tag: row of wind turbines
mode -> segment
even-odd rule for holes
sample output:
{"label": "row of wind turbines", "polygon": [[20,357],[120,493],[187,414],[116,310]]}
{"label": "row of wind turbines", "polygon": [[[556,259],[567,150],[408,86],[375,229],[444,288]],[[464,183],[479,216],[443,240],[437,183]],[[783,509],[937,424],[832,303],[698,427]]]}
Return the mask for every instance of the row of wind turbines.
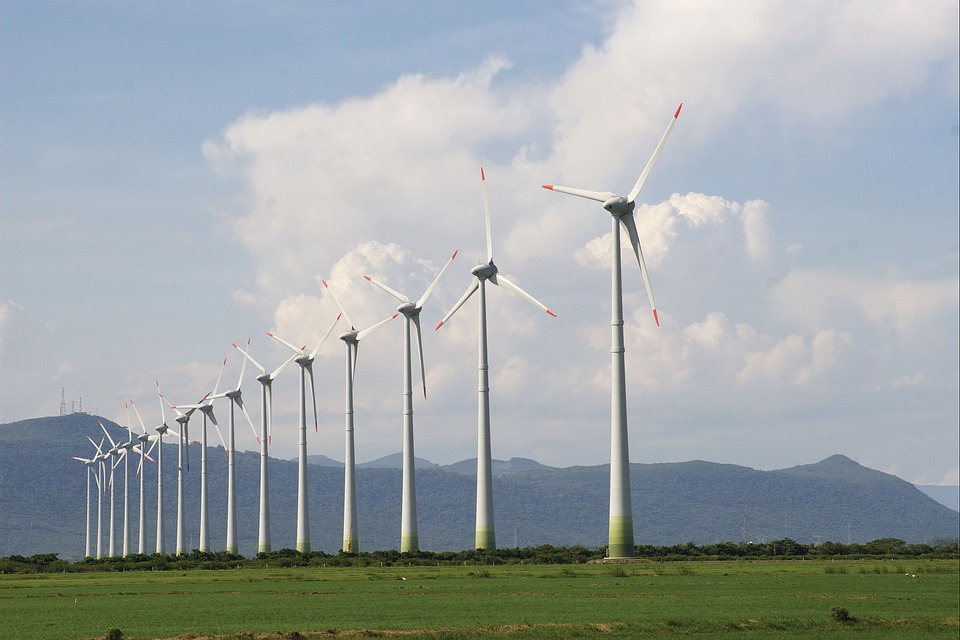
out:
{"label": "row of wind turbines", "polygon": [[[400,302],[395,313],[369,327],[358,329],[326,281],[322,283],[341,313],[310,352],[273,333],[267,334],[293,353],[287,360],[270,372],[249,354],[250,339],[244,347],[231,344],[244,357],[237,384],[229,390],[219,391],[225,360],[213,390],[193,405],[174,405],[166,401],[157,383],[161,422],[150,435],[134,402],[130,401],[142,430],[135,440],[127,414],[128,440],[116,442],[101,424],[105,437],[98,443],[88,436],[97,453],[91,458],[72,456],[87,467],[86,556],[93,556],[91,529],[91,482],[98,487],[96,557],[102,557],[102,496],[110,492],[109,556],[115,556],[113,471],[123,461],[124,499],[122,556],[130,553],[129,458],[132,451],[140,456],[137,471],[140,501],[138,553],[145,553],[144,463],[156,449],[157,485],[156,553],[165,553],[162,460],[163,437],[169,434],[177,438],[178,454],[176,554],[185,553],[184,472],[189,469],[189,422],[197,410],[201,413],[200,533],[198,550],[209,551],[207,424],[213,424],[228,455],[226,552],[238,553],[234,458],[236,451],[235,425],[237,409],[243,414],[260,446],[260,488],[258,552],[271,551],[268,473],[269,448],[272,438],[272,383],[292,361],[300,366],[298,468],[297,551],[311,551],[307,486],[307,386],[312,397],[315,425],[318,429],[313,364],[318,352],[342,318],[349,329],[338,336],[345,344],[345,438],[344,501],[342,551],[359,552],[354,434],[354,382],[360,341],[397,316],[403,315],[402,490],[400,552],[419,550],[414,463],[414,420],[412,378],[412,328],[416,332],[423,396],[427,398],[420,311],[455,258],[456,250],[423,294],[416,301],[367,275],[365,279]],[[623,321],[620,227],[627,231],[643,280],[656,324],[660,323],[635,221],[635,203],[678,118],[682,104],[677,109],[640,176],[627,196],[547,184],[543,188],[600,202],[612,216],[611,315],[611,451],[608,557],[634,557],[634,532],[630,484]],[[511,291],[552,316],[556,315],[545,305],[502,275],[494,261],[490,214],[484,171],[481,167],[486,239],[486,261],[473,267],[467,289],[435,328],[439,330],[474,294],[478,292],[478,437],[475,548],[496,549],[493,502],[486,308],[486,283]],[[254,426],[242,398],[241,386],[248,361],[259,371],[261,409],[259,433]],[[230,399],[230,416],[225,440],[214,413],[214,400]],[[181,431],[174,431],[166,422],[166,406],[174,411]]]}

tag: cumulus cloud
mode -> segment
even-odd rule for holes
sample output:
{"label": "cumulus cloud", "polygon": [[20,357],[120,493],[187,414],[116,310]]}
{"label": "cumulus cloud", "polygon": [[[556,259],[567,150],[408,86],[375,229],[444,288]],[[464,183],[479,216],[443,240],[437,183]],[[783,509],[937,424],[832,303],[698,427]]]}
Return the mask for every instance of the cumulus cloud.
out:
{"label": "cumulus cloud", "polygon": [[[659,163],[676,166],[696,153],[690,140],[722,135],[728,127],[751,131],[757,118],[787,131],[836,133],[861,109],[909,91],[957,49],[956,2],[932,2],[921,12],[906,3],[771,3],[757,0],[732,10],[720,4],[683,1],[623,4],[615,10],[603,43],[583,48],[580,59],[549,89],[502,82],[512,65],[496,55],[451,78],[409,73],[372,95],[266,113],[247,113],[203,146],[207,158],[218,170],[244,178],[250,206],[232,227],[257,264],[256,287],[235,292],[235,299],[265,310],[278,333],[309,345],[319,340],[337,312],[318,279],[326,279],[356,324],[367,326],[390,314],[396,303],[360,278],[370,274],[414,298],[424,289],[454,248],[462,252],[425,312],[437,320],[469,283],[468,269],[486,256],[479,165],[486,166],[496,260],[506,275],[560,312],[548,321],[525,302],[492,286],[488,302],[494,410],[524,413],[531,428],[550,428],[556,443],[553,462],[568,463],[586,428],[609,409],[609,295],[594,271],[610,269],[610,216],[590,202],[546,193],[537,185],[549,179],[593,189],[622,191],[632,184],[680,99],[688,105]],[[884,383],[919,388],[930,373],[920,364],[906,373],[887,366],[871,374],[871,364],[889,361],[956,317],[958,281],[834,268],[805,269],[799,241],[779,234],[777,202],[757,193],[741,200],[694,191],[636,207],[636,218],[647,265],[662,308],[663,327],[653,325],[628,242],[623,248],[630,401],[640,398],[663,409],[659,419],[668,423],[677,404],[706,414],[744,398],[780,408],[811,404],[821,394],[865,396]],[[475,399],[476,301],[438,332],[425,320],[431,413],[470,417]],[[363,352],[364,393],[357,398],[373,411],[395,405],[399,328]],[[436,438],[470,456],[475,433],[447,431]],[[361,437],[390,441],[372,426]],[[744,401],[737,415],[748,416],[755,403]],[[499,436],[518,444],[525,436],[509,432]],[[686,146],[677,143],[681,128],[688,129]],[[376,418],[393,427],[389,412]],[[894,347],[879,339],[895,335]]]}

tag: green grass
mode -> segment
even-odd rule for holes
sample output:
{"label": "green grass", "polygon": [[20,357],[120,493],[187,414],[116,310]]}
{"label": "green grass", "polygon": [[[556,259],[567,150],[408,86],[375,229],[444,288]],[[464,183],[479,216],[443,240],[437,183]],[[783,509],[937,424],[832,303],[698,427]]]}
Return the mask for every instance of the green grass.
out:
{"label": "green grass", "polygon": [[0,575],[0,639],[79,639],[104,637],[114,627],[129,639],[213,636],[229,640],[259,636],[265,638],[395,637],[412,638],[579,638],[654,637],[741,638],[957,638],[960,631],[960,568],[957,561],[837,562],[720,562],[610,565],[333,568],[13,575]]}

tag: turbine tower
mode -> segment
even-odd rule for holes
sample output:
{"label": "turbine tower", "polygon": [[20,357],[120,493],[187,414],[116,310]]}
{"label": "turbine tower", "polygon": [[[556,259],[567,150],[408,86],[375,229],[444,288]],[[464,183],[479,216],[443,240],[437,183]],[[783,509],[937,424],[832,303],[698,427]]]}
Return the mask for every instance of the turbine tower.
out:
{"label": "turbine tower", "polygon": [[346,345],[345,392],[345,456],[343,532],[342,551],[346,553],[359,553],[359,536],[357,526],[357,514],[355,468],[354,413],[354,390],[355,370],[360,340],[387,322],[397,317],[397,313],[364,330],[357,330],[332,291],[327,282],[323,281],[324,286],[338,307],[350,329],[339,337]]}
{"label": "turbine tower", "polygon": [[261,430],[258,439],[260,446],[261,472],[260,485],[260,514],[258,544],[258,552],[267,552],[271,551],[270,530],[268,465],[268,444],[272,436],[272,382],[286,366],[295,359],[296,355],[292,356],[270,374],[251,356],[234,343],[231,344],[262,373],[255,378],[261,385]]}
{"label": "turbine tower", "polygon": [[255,428],[242,400],[241,386],[247,358],[243,358],[240,374],[236,387],[221,393],[212,395],[207,399],[212,400],[225,397],[230,399],[231,405],[229,424],[228,443],[225,447],[228,459],[226,544],[225,548],[228,553],[239,554],[237,531],[235,472],[235,410],[238,406],[243,413],[254,435],[255,439],[259,439]]}
{"label": "turbine tower", "polygon": [[320,349],[340,319],[339,314],[328,330],[308,356],[303,348],[299,348],[271,332],[267,334],[294,352],[296,362],[300,367],[299,421],[298,464],[298,503],[296,548],[302,553],[309,552],[311,548],[309,524],[307,469],[306,422],[306,379],[308,375],[313,402],[315,421],[315,431],[318,430],[317,410],[313,368],[313,363]]}
{"label": "turbine tower", "polygon": [[612,373],[611,396],[611,450],[608,554],[612,558],[635,556],[629,461],[622,299],[622,273],[620,239],[620,226],[627,230],[639,266],[655,321],[659,326],[659,319],[642,252],[634,214],[635,202],[667,140],[682,108],[682,103],[675,112],[657,146],[630,193],[625,197],[609,192],[601,192],[551,185],[542,185],[547,189],[598,201],[612,215],[612,237],[613,241],[611,299],[611,362]]}
{"label": "turbine tower", "polygon": [[445,272],[457,255],[456,250],[431,284],[415,304],[409,298],[369,276],[364,276],[367,280],[401,302],[397,309],[405,318],[403,334],[403,378],[402,441],[402,490],[400,552],[405,553],[419,550],[415,481],[414,426],[411,355],[411,323],[416,329],[424,398],[426,398],[425,370],[423,358],[422,335],[419,315],[423,306]]}
{"label": "turbine tower", "polygon": [[478,440],[476,526],[475,543],[476,549],[496,549],[492,487],[492,454],[491,450],[486,305],[486,282],[490,283],[512,291],[552,316],[553,312],[540,302],[500,274],[494,262],[489,208],[485,184],[485,174],[481,166],[481,180],[483,195],[487,248],[487,261],[472,268],[473,279],[465,292],[437,326],[437,330],[453,316],[456,312],[475,292],[479,291],[478,372]]}

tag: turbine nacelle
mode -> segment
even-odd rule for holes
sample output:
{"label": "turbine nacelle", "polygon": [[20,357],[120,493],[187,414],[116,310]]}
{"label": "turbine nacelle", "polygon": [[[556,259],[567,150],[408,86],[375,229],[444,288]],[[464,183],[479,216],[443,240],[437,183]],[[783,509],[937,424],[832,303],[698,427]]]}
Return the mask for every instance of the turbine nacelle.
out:
{"label": "turbine nacelle", "polygon": [[602,207],[612,214],[618,216],[622,216],[627,215],[633,212],[635,207],[635,202],[629,201],[623,196],[617,196],[604,201]]}
{"label": "turbine nacelle", "polygon": [[255,378],[260,384],[269,385],[272,381],[272,376],[268,373],[262,373]]}
{"label": "turbine nacelle", "polygon": [[471,273],[479,279],[483,280],[488,279],[494,276],[498,273],[498,269],[494,263],[491,260],[489,263],[477,265],[471,269]]}
{"label": "turbine nacelle", "polygon": [[410,317],[419,316],[420,310],[414,302],[408,302],[403,303],[397,307],[397,311],[405,316]]}
{"label": "turbine nacelle", "polygon": [[169,428],[166,424],[163,424],[157,427],[156,426],[156,430],[161,436],[165,435]]}
{"label": "turbine nacelle", "polygon": [[358,337],[359,331],[355,330],[351,330],[346,332],[345,332],[339,336],[339,340],[340,339],[349,344],[356,344],[359,339]]}

